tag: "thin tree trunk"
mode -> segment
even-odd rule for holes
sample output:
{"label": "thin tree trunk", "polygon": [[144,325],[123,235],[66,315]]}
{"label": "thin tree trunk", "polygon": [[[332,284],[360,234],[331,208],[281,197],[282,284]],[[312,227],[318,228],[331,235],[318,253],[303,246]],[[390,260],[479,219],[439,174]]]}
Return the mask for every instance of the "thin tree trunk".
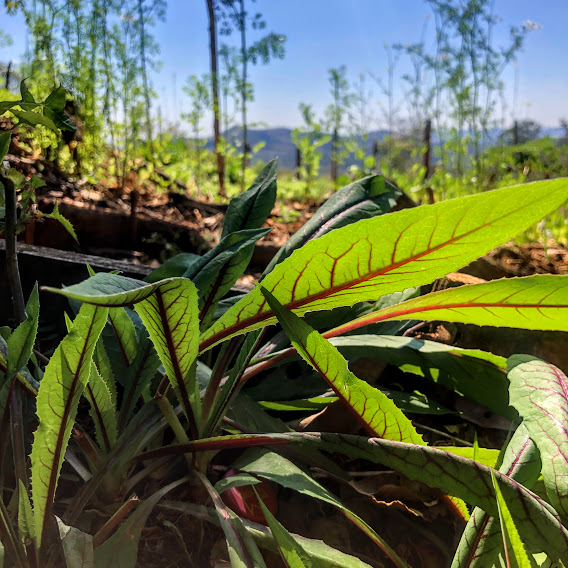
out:
{"label": "thin tree trunk", "polygon": [[5,89],[8,90],[9,90],[10,81],[11,79],[11,74],[12,62],[11,60],[8,64],[5,77]]}
{"label": "thin tree trunk", "polygon": [[241,191],[244,191],[245,187],[245,174],[247,162],[248,143],[247,140],[247,64],[245,18],[244,0],[240,0],[240,18],[242,69],[241,100],[242,98],[242,125],[243,147],[242,172],[241,183]]}
{"label": "thin tree trunk", "polygon": [[430,168],[431,146],[431,119],[427,119],[425,125],[423,142],[426,148],[423,157],[423,165],[425,169],[424,174],[424,182],[430,177]]}
{"label": "thin tree trunk", "polygon": [[143,0],[138,0],[138,7],[140,31],[140,48],[141,66],[144,91],[144,96],[146,108],[146,131],[151,155],[153,160],[154,155],[153,136],[151,118],[151,110],[150,91],[147,72],[146,49],[146,42],[143,5]]}
{"label": "thin tree trunk", "polygon": [[332,143],[331,168],[331,177],[334,189],[336,189],[338,173],[337,153],[338,143],[338,132],[337,128],[334,128]]}
{"label": "thin tree trunk", "polygon": [[209,23],[210,55],[210,59],[212,87],[212,94],[214,117],[214,136],[215,150],[217,158],[217,168],[219,184],[219,195],[226,198],[224,167],[224,158],[220,147],[219,92],[218,81],[217,60],[216,27],[213,0],[207,0]]}

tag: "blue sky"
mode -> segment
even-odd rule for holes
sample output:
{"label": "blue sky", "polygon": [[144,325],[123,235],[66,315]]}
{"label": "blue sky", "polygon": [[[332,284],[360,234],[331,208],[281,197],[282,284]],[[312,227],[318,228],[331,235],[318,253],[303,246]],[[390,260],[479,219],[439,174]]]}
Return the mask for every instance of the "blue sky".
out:
{"label": "blue sky", "polygon": [[[360,72],[370,71],[377,75],[385,75],[387,67],[384,44],[418,42],[426,14],[430,11],[425,0],[257,0],[250,10],[261,10],[267,22],[267,29],[287,36],[285,59],[251,68],[250,76],[255,88],[255,99],[250,108],[250,120],[273,126],[294,126],[302,122],[297,109],[300,102],[311,103],[320,114],[330,101],[327,68],[347,65],[349,79],[355,80]],[[496,0],[496,13],[504,19],[495,32],[495,46],[504,45],[509,25],[521,25],[526,19],[540,24],[542,28],[529,33],[518,59],[519,94],[517,116],[521,118],[531,117],[547,126],[556,126],[561,117],[568,117],[568,0],[548,0],[538,3],[533,0]],[[171,120],[188,106],[181,89],[188,75],[206,73],[209,66],[206,0],[169,0],[166,21],[157,25],[154,31],[160,47],[161,71],[152,78],[162,111]],[[10,33],[15,45],[0,50],[0,60],[17,59],[23,54],[25,45],[25,27],[21,17],[8,17],[0,7],[0,29]],[[504,75],[507,101],[512,105],[514,70],[512,66]],[[398,71],[405,70],[405,62],[400,60]],[[375,87],[375,98],[381,96]],[[382,126],[378,120],[372,127]],[[433,21],[428,25],[433,32]],[[237,42],[236,36],[228,41]]]}

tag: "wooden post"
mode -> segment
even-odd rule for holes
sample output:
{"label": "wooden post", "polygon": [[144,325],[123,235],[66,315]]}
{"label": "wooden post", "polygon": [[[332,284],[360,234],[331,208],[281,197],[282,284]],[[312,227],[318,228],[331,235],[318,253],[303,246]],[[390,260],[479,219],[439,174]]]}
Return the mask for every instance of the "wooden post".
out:
{"label": "wooden post", "polygon": [[9,90],[11,75],[12,62],[11,60],[8,64],[5,77],[5,89],[8,90]]}
{"label": "wooden post", "polygon": [[338,134],[337,129],[334,129],[332,142],[331,155],[331,163],[330,174],[331,178],[334,188],[336,188],[336,183],[338,175],[337,153],[338,139]]}
{"label": "wooden post", "polygon": [[300,169],[302,164],[302,159],[301,152],[299,148],[296,148],[296,168],[295,179],[300,180],[302,176],[301,175]]}
{"label": "wooden post", "polygon": [[425,169],[424,176],[423,180],[426,181],[430,176],[430,170],[431,148],[431,119],[427,119],[425,124],[424,133],[423,143],[425,147],[425,151],[423,157],[423,165]]}

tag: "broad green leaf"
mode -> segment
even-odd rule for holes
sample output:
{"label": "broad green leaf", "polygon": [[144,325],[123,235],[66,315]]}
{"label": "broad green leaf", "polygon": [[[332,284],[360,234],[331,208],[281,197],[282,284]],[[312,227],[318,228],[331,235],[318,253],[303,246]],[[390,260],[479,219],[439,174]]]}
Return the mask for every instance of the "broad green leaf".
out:
{"label": "broad green leaf", "polygon": [[529,356],[513,356],[508,360],[511,404],[518,410],[531,437],[539,449],[542,460],[542,474],[547,494],[551,504],[562,514],[568,517],[568,378],[559,368]]}
{"label": "broad green leaf", "polygon": [[416,431],[411,422],[395,404],[383,393],[357,377],[349,371],[347,362],[333,346],[303,320],[284,307],[266,290],[261,289],[272,311],[276,316],[298,352],[326,381],[350,411],[352,411],[371,434],[383,438],[420,444],[424,444],[422,438]]}
{"label": "broad green leaf", "polygon": [[34,98],[26,84],[26,79],[22,79],[20,83],[20,94],[22,102],[29,103],[35,103],[35,102]]}
{"label": "broad green leaf", "polygon": [[186,478],[182,478],[163,487],[141,503],[112,536],[95,549],[95,566],[109,568],[135,568],[138,552],[138,545],[141,534],[148,517],[158,502],[170,491],[189,480]]}
{"label": "broad green leaf", "polygon": [[35,112],[20,110],[14,110],[12,107],[11,111],[14,116],[19,119],[21,124],[26,124],[33,127],[41,125],[47,128],[55,133],[58,133],[58,129],[55,123],[51,119],[44,115],[39,113]]}
{"label": "broad green leaf", "polygon": [[0,167],[2,167],[2,163],[5,157],[9,150],[11,139],[12,132],[9,130],[4,132],[0,133]]}
{"label": "broad green leaf", "polygon": [[303,226],[298,232],[294,234],[278,252],[266,269],[264,275],[269,274],[277,264],[281,262],[291,255],[293,251],[299,248],[308,241],[319,237],[331,231],[348,225],[360,220],[379,216],[391,210],[397,203],[402,194],[400,190],[391,184],[382,176],[375,175],[354,182],[334,193]]}
{"label": "broad green leaf", "polygon": [[82,283],[61,290],[52,288],[47,289],[89,304],[117,307],[134,304],[149,334],[173,387],[181,401],[185,412],[191,424],[200,425],[200,404],[199,391],[195,375],[195,365],[199,332],[197,300],[197,291],[194,284],[186,278],[171,278],[151,284],[116,275],[99,273]]}
{"label": "broad green leaf", "polygon": [[187,270],[190,269],[193,264],[201,258],[200,256],[192,253],[181,253],[168,259],[158,268],[152,271],[149,275],[144,278],[144,281],[150,283],[154,283],[167,278],[176,277],[182,277]]}
{"label": "broad green leaf", "polygon": [[277,193],[277,170],[278,160],[274,159],[264,167],[248,190],[232,199],[226,213],[221,238],[222,239],[232,233],[246,229],[259,229],[264,223],[274,207]]}
{"label": "broad green leaf", "polygon": [[64,110],[66,102],[66,90],[62,87],[58,87],[51,92],[45,100],[43,104],[52,110],[56,112],[60,112]]}
{"label": "broad green leaf", "polygon": [[247,548],[242,535],[236,525],[235,518],[230,514],[229,510],[223,502],[218,494],[208,480],[202,473],[197,474],[206,489],[215,507],[221,527],[225,535],[231,566],[235,568],[256,568],[251,553]]}
{"label": "broad green leaf", "polygon": [[[308,311],[324,310],[374,299],[386,294],[427,283],[459,268],[525,229],[564,203],[568,195],[568,182],[564,180],[548,180],[479,194],[398,212],[376,218],[363,220],[353,225],[335,230],[309,242],[276,267],[263,281],[263,285],[279,302],[300,315]],[[257,287],[230,309],[201,336],[200,352],[206,350],[220,342],[236,335],[274,323],[275,319],[260,291]]]}
{"label": "broad green leaf", "polygon": [[285,564],[288,568],[313,568],[314,564],[311,558],[302,547],[285,528],[274,516],[264,504],[256,491],[255,492],[259,503],[268,525],[274,537],[283,560]]}
{"label": "broad green leaf", "polygon": [[38,287],[36,282],[26,305],[25,311],[26,315],[26,319],[16,328],[7,341],[8,355],[8,371],[7,373],[9,377],[18,372],[26,365],[32,353],[37,332],[39,313],[39,304]]}
{"label": "broad green leaf", "polygon": [[[480,508],[475,508],[462,536],[452,563],[452,568],[488,568],[496,562],[503,546],[498,518],[491,517]],[[513,480],[529,489],[536,481],[540,475],[541,465],[540,455],[536,446],[529,436],[526,428],[522,423],[513,435],[506,448],[499,471]],[[495,464],[486,464],[493,468]]]}
{"label": "broad green leaf", "polygon": [[501,530],[505,547],[509,546],[508,541],[510,542],[512,551],[517,564],[519,568],[532,568],[532,564],[525,550],[521,539],[509,510],[500,490],[499,486],[495,480],[493,473],[492,479],[497,501]]}
{"label": "broad green leaf", "polygon": [[407,319],[436,320],[467,323],[478,325],[495,326],[543,330],[553,330],[568,331],[568,280],[567,276],[551,275],[534,275],[528,277],[498,280],[480,284],[468,285],[428,294],[358,318],[331,331],[328,335],[339,335],[378,321]]}
{"label": "broad green leaf", "polygon": [[38,550],[45,538],[51,514],[60,471],[81,395],[88,382],[91,370],[92,356],[97,341],[106,321],[107,309],[85,304],[80,311],[73,323],[70,331],[57,348],[46,367],[37,398],[37,413],[39,425],[35,433],[31,455],[32,467],[32,491]]}
{"label": "broad green leaf", "polygon": [[106,383],[99,373],[95,364],[93,362],[89,377],[89,381],[84,392],[85,396],[90,404],[90,413],[94,423],[97,440],[101,449],[108,452],[115,443],[117,435],[116,410],[116,406],[113,402],[111,394]]}
{"label": "broad green leaf", "polygon": [[253,253],[256,242],[267,234],[272,229],[247,229],[232,233],[223,238],[219,244],[204,255],[185,272],[184,277],[191,279],[199,290],[200,310],[200,319],[204,328],[213,316],[218,301],[228,292],[245,270],[249,263]]}
{"label": "broad green leaf", "polygon": [[169,286],[184,280],[183,278],[172,278],[149,284],[145,282],[114,274],[98,273],[88,279],[78,284],[62,289],[47,287],[42,289],[60,294],[78,301],[94,305],[109,307],[122,307],[136,304],[148,298],[163,286]]}
{"label": "broad green leaf", "polygon": [[492,411],[512,420],[518,419],[517,413],[509,407],[508,390],[508,381],[506,375],[506,360],[502,357],[476,350],[461,349],[432,341],[419,340],[411,337],[366,335],[363,334],[330,338],[330,342],[350,361],[360,357],[377,359],[399,367],[404,371],[421,375],[442,385],[488,408]]}
{"label": "broad green leaf", "polygon": [[60,518],[56,517],[59,534],[65,558],[66,568],[95,568],[95,555],[92,535],[84,532],[74,527],[68,526],[62,522]]}
{"label": "broad green leaf", "polygon": [[[342,552],[326,544],[320,540],[316,540],[293,534],[293,537],[311,557],[314,561],[317,568],[365,568],[372,568],[368,564],[357,558]],[[164,501],[158,507],[168,510],[177,511],[191,515],[208,522],[219,524],[218,518],[215,512],[206,507],[186,502],[180,502]],[[268,528],[264,526],[242,518],[243,524],[248,533],[252,535],[259,546],[277,553],[279,551],[273,536]]]}
{"label": "broad green leaf", "polygon": [[[207,439],[189,443],[169,446],[147,452],[138,456],[137,460],[147,460],[172,454],[180,455],[194,451],[205,451],[256,446],[274,446],[292,444],[299,444],[305,447],[344,455],[348,457],[366,459],[374,463],[379,463],[399,471],[411,479],[439,489],[482,509],[492,516],[498,515],[491,479],[492,469],[479,463],[430,447],[376,438],[327,433],[287,433],[277,434],[241,435]],[[564,559],[568,544],[568,532],[554,508],[519,483],[497,471],[495,476],[524,542],[532,549],[547,553],[553,562]]]}
{"label": "broad green leaf", "polygon": [[162,285],[156,288],[153,294],[136,304],[135,308],[143,322],[165,369],[169,380],[181,402],[188,420],[195,428],[199,428],[201,417],[201,405],[199,389],[195,374],[199,332],[199,325],[197,307],[197,291],[194,284],[187,278],[162,281]]}
{"label": "broad green leaf", "polygon": [[44,116],[50,119],[55,124],[58,129],[63,130],[74,132],[77,130],[77,127],[73,121],[67,113],[63,111],[54,111],[50,108],[44,105],[43,110]]}
{"label": "broad green leaf", "polygon": [[370,538],[388,557],[395,565],[401,568],[407,568],[405,564],[391,547],[362,519],[350,510],[336,497],[297,466],[290,460],[279,454],[262,449],[246,451],[233,465],[237,469],[254,474],[285,487],[335,506],[356,526]]}

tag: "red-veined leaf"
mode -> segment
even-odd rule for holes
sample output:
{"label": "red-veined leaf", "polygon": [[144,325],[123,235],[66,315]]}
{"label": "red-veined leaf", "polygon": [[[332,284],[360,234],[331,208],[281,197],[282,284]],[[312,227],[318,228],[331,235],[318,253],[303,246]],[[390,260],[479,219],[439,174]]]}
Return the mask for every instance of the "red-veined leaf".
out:
{"label": "red-veined leaf", "polygon": [[383,393],[357,377],[349,371],[347,362],[339,351],[303,320],[281,305],[265,288],[261,289],[270,307],[298,352],[326,381],[349,409],[372,435],[383,438],[420,444],[424,444],[422,438],[416,431],[411,422],[395,404]]}
{"label": "red-veined leaf", "polygon": [[[562,204],[568,196],[568,181],[554,180],[503,189],[398,212],[366,220],[338,229],[309,242],[276,267],[263,281],[263,286],[275,296],[279,302],[300,315],[308,311],[325,310],[366,300],[373,300],[383,295],[430,282],[461,267],[525,229]],[[201,336],[200,351],[205,350],[230,337],[273,323],[275,319],[259,289],[254,289],[230,309]]]}
{"label": "red-veined leaf", "polygon": [[540,451],[542,462],[542,474],[547,494],[551,504],[562,514],[568,517],[568,378],[560,369],[548,363],[526,356],[513,356],[508,360],[509,372],[511,405],[517,409],[532,439]]}

